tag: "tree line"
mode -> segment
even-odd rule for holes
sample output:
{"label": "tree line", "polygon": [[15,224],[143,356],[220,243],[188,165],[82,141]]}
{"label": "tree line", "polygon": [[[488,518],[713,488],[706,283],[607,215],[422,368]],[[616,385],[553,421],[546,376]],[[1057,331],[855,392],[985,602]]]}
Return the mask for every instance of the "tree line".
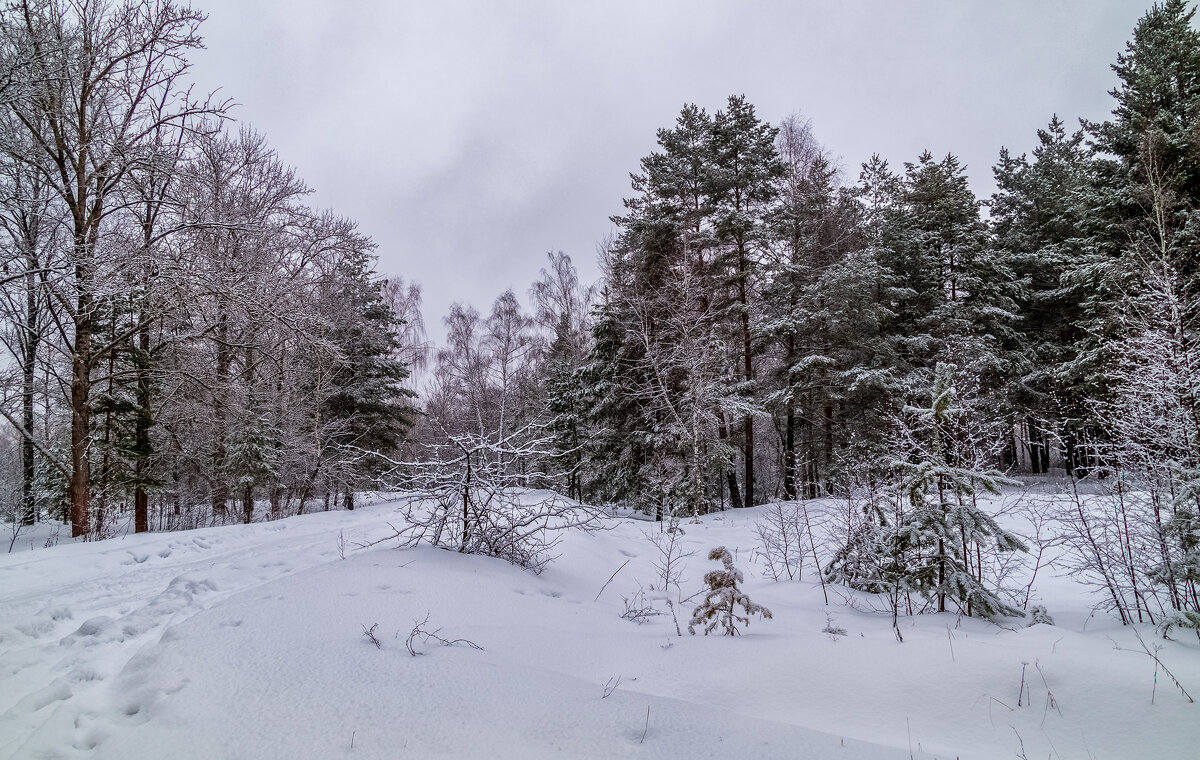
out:
{"label": "tree line", "polygon": [[232,122],[229,102],[197,95],[188,79],[188,55],[200,46],[201,12],[170,0],[22,0],[0,9],[0,255],[3,259],[0,338],[6,351],[0,408],[10,428],[3,463],[6,505],[25,524],[48,514],[69,520],[73,536],[104,535],[116,512],[133,509],[135,530],[179,527],[229,519],[252,520],[257,501],[269,502],[271,514],[301,511],[315,499],[341,499],[347,507],[378,467],[372,453],[396,447],[413,419],[399,315],[419,303],[419,290],[375,275],[374,245],[351,221],[307,204],[308,187],[256,131]]}
{"label": "tree line", "polygon": [[[257,133],[231,120],[228,103],[194,94],[186,75],[204,15],[168,0],[23,0],[0,9],[0,335],[6,351],[0,405],[9,433],[0,454],[6,509],[21,522],[64,516],[77,536],[103,535],[117,513],[132,510],[136,531],[251,519],[354,504],[355,492],[374,487],[424,489],[441,508],[413,523],[436,542],[537,564],[553,545],[547,526],[574,518],[559,497],[530,502],[520,489],[545,488],[591,504],[629,506],[665,519],[780,500],[843,496],[851,503],[827,576],[911,607],[912,591],[938,607],[990,614],[1012,609],[989,580],[1000,557],[1024,546],[989,514],[986,498],[1014,472],[1050,472],[1107,484],[1107,501],[1076,499],[1059,520],[1076,565],[1126,621],[1200,613],[1200,356],[1197,352],[1197,203],[1200,199],[1200,39],[1185,1],[1168,0],[1148,10],[1116,63],[1112,118],[1071,128],[1054,115],[1028,155],[999,151],[992,197],[977,198],[957,157],[927,152],[896,168],[874,155],[853,175],[835,161],[802,116],[768,124],[742,95],[713,112],[689,103],[636,168],[614,235],[600,245],[601,280],[587,287],[566,254],[554,251],[529,293],[532,310],[510,289],[484,314],[464,303],[449,310],[443,347],[423,350],[419,287],[376,275],[373,243],[349,220],[306,204],[309,189]],[[419,400],[406,380],[414,364],[431,370]]]}
{"label": "tree line", "polygon": [[1012,608],[984,586],[989,564],[1023,544],[997,524],[978,497],[1011,482],[1005,474],[1058,472],[1107,484],[1115,500],[1065,513],[1076,563],[1127,620],[1199,609],[1195,587],[1200,566],[1200,352],[1197,345],[1200,175],[1200,39],[1185,1],[1167,0],[1149,9],[1112,67],[1117,76],[1110,119],[1071,126],[1054,114],[1028,154],[998,153],[992,197],[977,198],[957,157],[926,152],[897,168],[874,155],[853,175],[837,163],[800,116],[771,125],[740,95],[713,112],[688,103],[635,170],[614,235],[600,246],[601,279],[591,290],[578,285],[568,258],[556,253],[531,291],[537,315],[523,315],[511,291],[497,300],[489,318],[457,305],[446,319],[450,340],[436,358],[438,379],[426,407],[432,418],[496,441],[529,424],[543,445],[505,460],[511,472],[537,471],[537,482],[589,503],[631,505],[661,518],[785,500],[849,494],[854,502],[829,577],[900,598],[915,589],[937,603],[990,614]]}

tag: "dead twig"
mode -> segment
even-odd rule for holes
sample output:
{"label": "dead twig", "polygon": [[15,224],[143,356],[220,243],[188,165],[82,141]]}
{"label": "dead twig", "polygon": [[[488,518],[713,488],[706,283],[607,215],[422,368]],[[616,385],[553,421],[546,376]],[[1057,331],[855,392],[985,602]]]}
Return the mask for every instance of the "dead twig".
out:
{"label": "dead twig", "polygon": [[[1156,644],[1152,651],[1146,644],[1139,631],[1135,627],[1133,631],[1142,651],[1155,662],[1155,685],[1157,681],[1157,671],[1159,667],[1169,677],[1189,703],[1194,703],[1194,700],[1180,682],[1161,660],[1158,654],[1162,647]],[[1138,650],[1121,647],[1113,640],[1114,650],[1138,653]],[[1152,693],[1152,704],[1153,702],[1153,691]]]}
{"label": "dead twig", "polygon": [[415,657],[422,653],[418,652],[415,647],[415,643],[419,637],[423,642],[434,641],[444,646],[454,646],[460,644],[468,646],[476,650],[482,651],[483,647],[465,638],[448,639],[440,636],[440,629],[429,631],[425,629],[430,617],[428,613],[421,622],[414,621],[414,625],[407,638],[405,644],[406,649],[411,656]]}
{"label": "dead twig", "polygon": [[363,632],[363,636],[367,638],[378,650],[382,648],[381,643],[375,634],[375,632],[379,625],[376,621],[369,629],[364,625],[362,625]]}
{"label": "dead twig", "polygon": [[606,699],[614,692],[621,682],[621,675],[614,676],[616,677],[611,677],[606,683],[603,690],[602,699]]}
{"label": "dead twig", "polygon": [[603,592],[625,565],[631,560],[627,560],[619,566],[601,588],[594,600],[594,602],[598,600]]}

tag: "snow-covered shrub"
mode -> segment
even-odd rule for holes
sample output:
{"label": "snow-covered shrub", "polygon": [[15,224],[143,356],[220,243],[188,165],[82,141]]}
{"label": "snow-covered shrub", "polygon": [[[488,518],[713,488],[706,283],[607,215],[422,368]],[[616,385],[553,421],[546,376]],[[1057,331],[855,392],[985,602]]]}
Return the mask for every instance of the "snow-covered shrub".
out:
{"label": "snow-covered shrub", "polygon": [[411,545],[423,542],[461,552],[499,558],[538,573],[553,559],[553,549],[565,529],[598,527],[604,518],[604,511],[575,502],[550,491],[530,489],[528,483],[545,481],[544,473],[522,468],[519,464],[551,456],[544,425],[528,425],[502,438],[469,433],[446,435],[447,442],[426,446],[425,461],[395,464],[406,471],[405,485],[411,496],[403,513],[408,526],[396,530],[396,535]]}
{"label": "snow-covered shrub", "polygon": [[837,538],[831,559],[824,568],[825,581],[843,584],[856,590],[874,594],[883,594],[894,588],[903,572],[902,557],[897,557],[894,547],[892,526],[899,511],[894,494],[872,484],[861,487],[852,487],[847,495],[847,507],[843,515],[845,521],[835,530]]}
{"label": "snow-covered shrub", "polygon": [[804,536],[804,520],[801,505],[794,503],[785,503],[773,501],[768,507],[762,519],[756,522],[755,529],[760,541],[760,549],[766,561],[765,575],[775,581],[786,580],[800,580],[802,571],[803,558],[801,542]]}
{"label": "snow-covered shrub", "polygon": [[[737,635],[741,632],[737,629],[738,623],[748,626],[750,616],[756,614],[767,620],[773,617],[769,609],[753,602],[737,585],[745,579],[733,565],[732,557],[724,546],[714,548],[709,554],[708,559],[722,562],[723,568],[706,573],[704,580],[709,589],[703,601],[695,610],[688,626],[689,633],[694,635],[696,626],[703,625],[705,636],[717,629],[723,635]],[[740,604],[746,614],[738,614],[737,609]]]}
{"label": "snow-covered shrub", "polygon": [[1066,570],[1096,589],[1102,607],[1115,611],[1123,624],[1147,622],[1161,625],[1164,633],[1200,617],[1200,475],[1200,456],[1200,308],[1190,263],[1182,267],[1176,256],[1193,248],[1168,241],[1181,233],[1191,240],[1190,226],[1172,229],[1171,214],[1158,205],[1173,194],[1159,186],[1149,197],[1158,230],[1132,240],[1141,267],[1135,274],[1140,290],[1118,305],[1123,335],[1112,347],[1113,362],[1107,369],[1108,397],[1091,402],[1090,411],[1105,433],[1087,447],[1092,467],[1083,490],[1075,480],[1061,515]]}
{"label": "snow-covered shrub", "polygon": [[1044,605],[1033,605],[1030,609],[1028,614],[1029,618],[1029,626],[1040,624],[1055,625],[1054,621]]}
{"label": "snow-covered shrub", "polygon": [[1169,639],[1172,631],[1177,628],[1194,630],[1200,638],[1200,613],[1190,610],[1173,610],[1163,619],[1158,628],[1164,639]]}
{"label": "snow-covered shrub", "polygon": [[826,624],[821,631],[826,634],[833,640],[841,636],[847,636],[848,632],[846,628],[836,625],[835,619],[831,613],[826,613]]}
{"label": "snow-covered shrub", "polygon": [[634,622],[640,625],[650,620],[650,618],[666,614],[655,608],[653,599],[647,597],[644,590],[639,588],[638,591],[628,596],[623,596],[624,611],[619,615],[622,619]]}

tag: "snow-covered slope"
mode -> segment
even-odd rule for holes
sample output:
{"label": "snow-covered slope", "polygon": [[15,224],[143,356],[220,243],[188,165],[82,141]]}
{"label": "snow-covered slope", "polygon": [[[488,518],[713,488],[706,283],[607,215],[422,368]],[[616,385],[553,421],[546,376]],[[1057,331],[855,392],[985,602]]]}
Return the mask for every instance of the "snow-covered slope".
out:
{"label": "snow-covered slope", "polygon": [[[845,593],[833,593],[828,608],[816,582],[769,583],[754,562],[756,509],[716,515],[688,525],[684,589],[699,590],[709,548],[723,544],[735,553],[751,598],[774,611],[774,620],[754,620],[742,638],[687,636],[685,608],[681,638],[669,613],[640,625],[620,617],[639,588],[655,599],[657,548],[643,535],[653,524],[616,520],[608,532],[569,534],[558,548],[561,557],[539,577],[491,559],[436,550],[354,545],[388,535],[396,507],[385,503],[352,512],[320,513],[277,522],[68,545],[0,557],[0,758],[197,758],[600,757],[919,758],[1192,758],[1200,745],[1200,705],[1189,704],[1161,671],[1151,706],[1156,668],[1150,657],[1113,648],[1139,648],[1133,631],[1085,614],[1088,599],[1066,579],[1050,583],[1062,624],[1009,630],[976,620],[936,614],[902,621],[905,643],[896,642],[888,617],[847,606]],[[1193,642],[1162,642],[1147,628],[1141,633],[1181,682],[1200,693],[1200,648]],[[408,652],[409,632],[428,615],[425,628],[447,639],[467,638],[483,650],[417,638]],[[847,635],[825,634],[829,616]],[[375,625],[379,649],[363,634]]]}

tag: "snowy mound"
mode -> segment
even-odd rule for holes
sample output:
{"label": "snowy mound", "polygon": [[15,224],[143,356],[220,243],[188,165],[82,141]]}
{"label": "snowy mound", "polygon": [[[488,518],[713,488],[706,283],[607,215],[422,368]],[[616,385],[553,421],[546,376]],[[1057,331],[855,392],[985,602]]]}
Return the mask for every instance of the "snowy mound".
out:
{"label": "snowy mound", "polygon": [[[385,503],[352,512],[322,513],[273,522],[69,545],[0,556],[0,758],[394,758],[398,757],[895,758],[1187,758],[1200,743],[1197,709],[1140,648],[1134,630],[1088,614],[1088,596],[1065,578],[1044,594],[1059,624],[1009,628],[948,614],[902,619],[903,644],[866,597],[830,587],[828,607],[810,564],[799,581],[769,582],[754,527],[762,509],[712,515],[684,526],[681,590],[662,591],[652,523],[614,519],[608,531],[568,534],[556,549],[559,559],[537,576],[499,561],[428,548],[398,549],[390,542],[355,548],[391,533],[397,506]],[[739,637],[686,635],[695,602],[677,603],[701,590],[709,550],[727,546],[750,597],[775,613],[771,621],[755,617]],[[1200,649],[1193,640],[1163,641],[1147,626],[1140,633],[1183,686],[1200,690]]]}

